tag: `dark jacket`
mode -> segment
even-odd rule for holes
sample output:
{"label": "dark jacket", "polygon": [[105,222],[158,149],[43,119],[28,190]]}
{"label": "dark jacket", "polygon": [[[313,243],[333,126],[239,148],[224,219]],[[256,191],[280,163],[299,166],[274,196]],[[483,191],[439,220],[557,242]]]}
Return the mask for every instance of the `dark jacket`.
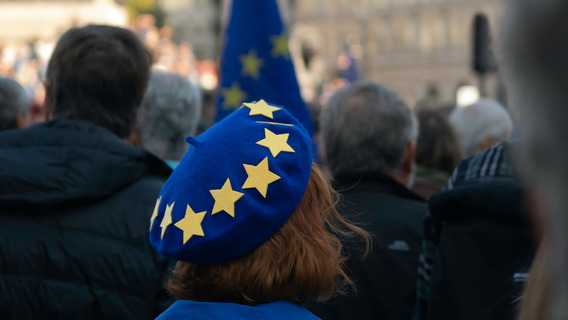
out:
{"label": "dark jacket", "polygon": [[373,235],[374,247],[372,253],[361,262],[361,251],[356,244],[346,244],[347,252],[350,256],[347,266],[348,274],[356,283],[357,293],[350,292],[344,296],[339,296],[328,302],[308,306],[309,310],[323,319],[411,319],[415,303],[416,273],[421,242],[422,221],[427,209],[423,199],[393,179],[384,175],[369,174],[360,176],[338,176],[336,186],[342,197],[338,208],[342,215],[361,226]]}
{"label": "dark jacket", "polygon": [[448,182],[445,190],[432,196],[429,205],[429,214],[425,220],[425,239],[419,267],[418,295],[420,319],[445,320],[457,319],[464,320],[514,319],[524,283],[535,252],[534,244],[529,230],[523,194],[524,190],[513,169],[509,154],[510,144],[503,143],[462,161]]}
{"label": "dark jacket", "polygon": [[161,311],[158,303],[167,261],[158,256],[149,245],[148,238],[149,218],[152,213],[157,195],[172,170],[160,160],[143,149],[130,146],[104,128],[85,122],[59,120],[36,125],[28,129],[0,132],[0,287],[0,319],[150,319]]}

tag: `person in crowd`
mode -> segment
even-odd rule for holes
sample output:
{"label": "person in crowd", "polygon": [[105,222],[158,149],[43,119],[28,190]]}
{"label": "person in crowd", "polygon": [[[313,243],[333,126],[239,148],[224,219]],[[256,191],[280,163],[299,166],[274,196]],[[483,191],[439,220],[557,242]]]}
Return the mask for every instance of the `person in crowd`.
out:
{"label": "person in crowd", "polygon": [[461,142],[462,152],[465,157],[469,157],[494,145],[500,142],[509,140],[513,128],[511,118],[506,109],[496,101],[488,98],[480,98],[477,102],[462,108],[456,108],[451,114],[449,120],[458,133]]}
{"label": "person in crowd", "polygon": [[407,188],[412,185],[418,125],[416,118],[398,94],[379,84],[368,81],[359,81],[337,90],[327,102],[320,116],[320,135],[324,161],[335,182],[334,187],[341,193],[342,201],[337,205],[342,215],[362,226],[373,235],[374,250],[367,258],[361,261],[360,245],[356,243],[345,244],[350,258],[347,262],[350,277],[356,282],[357,290],[352,295],[340,296],[326,303],[310,305],[309,309],[322,319],[411,319],[414,311],[418,258],[422,237],[422,221],[427,210],[425,200]]}
{"label": "person in crowd", "polygon": [[515,158],[519,164],[522,177],[528,184],[535,187],[535,215],[549,238],[549,246],[545,266],[555,286],[551,288],[550,297],[545,307],[546,313],[539,315],[539,319],[568,319],[568,257],[568,215],[566,211],[568,207],[568,143],[566,139],[568,135],[568,109],[565,105],[568,95],[566,84],[568,77],[566,30],[568,30],[568,2],[560,0],[521,0],[510,3],[511,13],[504,39],[504,58],[501,64],[504,75],[509,84],[510,101],[517,106],[523,120],[523,138],[520,142],[522,147]]}
{"label": "person in crowd", "polygon": [[199,92],[197,88],[180,75],[158,71],[152,71],[146,93],[144,108],[140,114],[140,119],[137,126],[137,133],[142,146],[162,159],[171,161],[175,164],[180,160],[186,151],[185,137],[189,135],[195,135],[201,112],[201,101]]}
{"label": "person in crowd", "polygon": [[429,202],[429,214],[424,221],[424,243],[420,257],[417,292],[419,320],[434,319],[439,320],[462,319],[514,319],[518,307],[517,303],[536,249],[529,226],[529,220],[524,195],[526,189],[519,181],[510,156],[517,145],[503,142],[462,161],[452,175],[443,191],[433,195]]}
{"label": "person in crowd", "polygon": [[0,243],[3,249],[0,259],[0,319],[151,319],[165,308],[169,299],[162,290],[168,261],[157,254],[148,243],[148,219],[154,206],[153,202],[171,171],[166,164],[145,150],[128,145],[124,141],[133,130],[137,112],[142,102],[150,73],[151,57],[141,42],[130,30],[110,26],[90,25],[71,29],[60,38],[49,62],[46,74],[46,105],[48,121],[20,130],[0,132]]}
{"label": "person in crowd", "polygon": [[150,221],[150,244],[162,254],[178,261],[167,287],[178,300],[157,319],[318,319],[301,305],[310,300],[325,300],[346,285],[353,284],[342,268],[343,258],[341,237],[361,239],[363,243],[370,243],[369,235],[363,230],[345,221],[334,207],[335,193],[318,166],[312,163],[312,150],[311,137],[298,121],[283,108],[277,107],[260,100],[239,109],[196,138],[188,137],[190,148],[157,197],[155,209]]}
{"label": "person in crowd", "polygon": [[423,109],[417,112],[417,117],[419,124],[419,134],[417,143],[416,160],[417,166],[415,182],[413,190],[428,200],[433,193],[440,191],[445,185],[453,171],[458,165],[462,158],[461,153],[461,147],[456,133],[446,117],[436,111],[429,109]]}
{"label": "person in crowd", "polygon": [[30,119],[29,112],[31,105],[31,100],[24,88],[15,81],[11,79],[3,77],[0,77],[0,131],[21,128],[25,127],[30,124]]}
{"label": "person in crowd", "polygon": [[550,275],[548,263],[548,258],[549,250],[547,240],[541,239],[540,245],[530,270],[530,274],[523,291],[519,304],[519,310],[517,320],[550,319],[550,307],[551,295],[554,289],[554,282]]}

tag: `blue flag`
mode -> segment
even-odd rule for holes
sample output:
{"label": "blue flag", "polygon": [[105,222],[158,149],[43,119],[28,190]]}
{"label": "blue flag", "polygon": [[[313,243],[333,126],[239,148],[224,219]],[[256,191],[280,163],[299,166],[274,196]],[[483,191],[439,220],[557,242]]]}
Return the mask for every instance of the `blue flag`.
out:
{"label": "blue flag", "polygon": [[233,0],[231,14],[225,37],[225,45],[221,63],[221,86],[218,92],[216,121],[220,120],[241,106],[243,102],[250,102],[262,99],[270,103],[285,107],[291,114],[297,118],[311,135],[313,131],[313,126],[310,115],[301,96],[294,69],[289,53],[287,36],[275,0]]}

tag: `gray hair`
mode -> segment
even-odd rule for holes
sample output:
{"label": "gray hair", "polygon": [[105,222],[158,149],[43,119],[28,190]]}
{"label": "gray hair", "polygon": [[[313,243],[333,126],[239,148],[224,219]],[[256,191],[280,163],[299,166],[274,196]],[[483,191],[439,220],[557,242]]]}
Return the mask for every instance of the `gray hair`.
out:
{"label": "gray hair", "polygon": [[178,160],[182,157],[187,149],[185,140],[186,135],[195,135],[201,112],[201,99],[198,89],[181,76],[176,74],[157,71],[152,71],[146,93],[145,104],[138,130],[142,145],[151,152],[163,159]]}
{"label": "gray hair", "polygon": [[568,196],[568,139],[568,108],[566,104],[568,100],[568,91],[566,87],[568,76],[568,43],[565,38],[568,33],[568,2],[564,0],[516,0],[511,4],[512,13],[507,29],[503,52],[507,55],[502,61],[506,77],[510,83],[510,100],[517,105],[524,125],[525,137],[522,141],[522,148],[516,158],[521,168],[521,174],[531,184],[539,187],[543,198],[541,208],[547,216],[547,230],[550,234],[550,251],[548,263],[552,272],[551,277],[555,282],[557,289],[550,304],[552,319],[568,319],[568,273]]}
{"label": "gray hair", "polygon": [[484,139],[491,137],[497,142],[503,141],[508,139],[512,131],[512,123],[510,115],[503,106],[496,101],[488,98],[480,98],[478,101],[463,108],[456,108],[450,115],[449,120],[459,134],[464,155],[469,157],[480,151],[480,146]]}
{"label": "gray hair", "polygon": [[408,143],[417,138],[418,130],[418,123],[414,115],[398,94],[379,84],[369,81],[358,81],[336,91],[328,101],[320,116],[321,138],[326,163],[333,176],[343,173],[355,174],[364,173],[381,173],[393,176],[400,168],[403,161],[405,149]]}
{"label": "gray hair", "polygon": [[17,127],[17,115],[20,113],[27,113],[31,105],[31,98],[22,86],[12,79],[0,77],[0,131],[18,128]]}

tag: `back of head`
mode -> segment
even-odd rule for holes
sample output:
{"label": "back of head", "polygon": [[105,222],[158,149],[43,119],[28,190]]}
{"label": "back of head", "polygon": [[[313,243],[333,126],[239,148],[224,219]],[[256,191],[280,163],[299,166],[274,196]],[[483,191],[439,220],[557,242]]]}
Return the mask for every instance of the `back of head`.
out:
{"label": "back of head", "polygon": [[25,89],[12,79],[0,77],[0,131],[18,128],[18,114],[27,113],[31,105],[31,100]]}
{"label": "back of head", "polygon": [[89,25],[85,27],[69,29],[59,40],[48,65],[46,76],[46,95],[50,113],[56,119],[83,120],[105,127],[121,138],[127,137],[133,129],[137,111],[142,101],[150,73],[151,56],[140,40],[130,31],[117,27],[98,25]]}
{"label": "back of head", "polygon": [[368,173],[381,173],[393,176],[399,169],[402,164],[406,147],[409,142],[416,138],[418,126],[416,119],[409,108],[396,93],[381,85],[368,81],[358,81],[346,87],[337,90],[328,101],[320,116],[320,120],[322,144],[326,163],[334,176],[343,173],[353,174]]}
{"label": "back of head", "polygon": [[138,130],[142,145],[147,149],[162,159],[180,160],[186,150],[185,136],[195,135],[201,112],[201,101],[198,89],[181,76],[177,74],[153,71],[148,85],[143,116],[139,124]]}
{"label": "back of head", "polygon": [[492,99],[486,98],[481,98],[476,102],[463,108],[456,108],[450,116],[450,121],[459,134],[463,151],[465,156],[471,156],[476,153],[485,149],[483,146],[484,141],[489,138],[494,143],[508,140],[512,130],[512,122],[508,113],[502,105]]}
{"label": "back of head", "polygon": [[424,109],[417,112],[417,117],[419,124],[419,133],[416,152],[416,163],[426,167],[440,170],[445,172],[451,174],[458,165],[461,160],[461,150],[457,136],[449,122],[443,115],[433,110]]}

